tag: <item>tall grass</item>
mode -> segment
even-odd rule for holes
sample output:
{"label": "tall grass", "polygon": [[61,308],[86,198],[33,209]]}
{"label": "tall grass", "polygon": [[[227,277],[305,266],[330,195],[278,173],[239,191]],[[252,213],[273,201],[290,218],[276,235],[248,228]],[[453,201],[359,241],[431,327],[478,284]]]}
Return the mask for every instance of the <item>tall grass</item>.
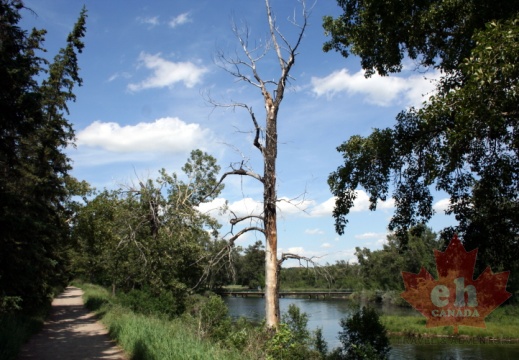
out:
{"label": "tall grass", "polygon": [[196,331],[196,323],[187,316],[170,320],[148,315],[137,314],[129,309],[117,304],[106,289],[98,286],[87,284],[78,284],[85,292],[84,298],[85,304],[89,309],[93,310],[100,316],[101,320],[107,327],[111,335],[127,353],[131,355],[132,359],[146,360],[150,359],[198,359],[202,360],[237,359],[243,360],[249,358],[239,351],[226,349],[217,344],[198,337]]}
{"label": "tall grass", "polygon": [[[0,359],[5,360],[16,359],[22,346],[35,334],[43,327],[44,322],[50,311],[51,299],[50,297],[47,303],[43,304],[38,308],[33,308],[29,314],[21,310],[5,314],[0,313]],[[51,295],[55,296],[63,291],[63,287],[54,287]]]}
{"label": "tall grass", "polygon": [[13,315],[0,315],[0,359],[5,360],[15,359],[17,356],[23,344],[29,340],[31,336],[40,330],[43,325],[46,313],[46,309],[44,309],[38,314],[29,316],[21,314]]}

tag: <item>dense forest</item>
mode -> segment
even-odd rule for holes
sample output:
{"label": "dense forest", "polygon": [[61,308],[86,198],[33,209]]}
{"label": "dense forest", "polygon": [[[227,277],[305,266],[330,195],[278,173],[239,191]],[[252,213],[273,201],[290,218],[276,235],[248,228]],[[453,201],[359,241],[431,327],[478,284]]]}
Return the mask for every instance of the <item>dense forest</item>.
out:
{"label": "dense forest", "polygon": [[82,39],[85,34],[86,9],[82,11],[77,22],[66,40],[65,47],[60,50],[51,61],[45,60],[43,44],[46,31],[33,29],[30,33],[17,26],[21,18],[20,11],[23,7],[22,2],[1,0],[0,6],[0,313],[22,310],[31,311],[48,302],[53,293],[53,288],[68,283],[70,275],[70,221],[72,214],[69,202],[74,195],[72,188],[77,181],[68,175],[72,165],[63,151],[75,137],[71,123],[65,118],[68,113],[67,103],[76,99],[72,89],[83,82],[78,73],[78,55],[83,49]]}

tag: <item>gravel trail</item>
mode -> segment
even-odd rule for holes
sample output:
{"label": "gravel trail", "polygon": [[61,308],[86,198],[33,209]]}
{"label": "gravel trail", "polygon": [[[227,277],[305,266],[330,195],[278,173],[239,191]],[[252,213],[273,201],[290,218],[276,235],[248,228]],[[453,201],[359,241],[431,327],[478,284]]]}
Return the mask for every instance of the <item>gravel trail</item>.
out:
{"label": "gravel trail", "polygon": [[45,323],[41,332],[33,336],[30,340],[22,349],[19,356],[19,360],[28,359],[46,360],[65,359],[69,360],[86,359],[115,359],[124,360],[129,359],[124,353],[108,335],[106,328],[96,320],[95,315],[84,307],[82,298],[83,290],[69,285],[64,292],[53,300],[51,313]]}

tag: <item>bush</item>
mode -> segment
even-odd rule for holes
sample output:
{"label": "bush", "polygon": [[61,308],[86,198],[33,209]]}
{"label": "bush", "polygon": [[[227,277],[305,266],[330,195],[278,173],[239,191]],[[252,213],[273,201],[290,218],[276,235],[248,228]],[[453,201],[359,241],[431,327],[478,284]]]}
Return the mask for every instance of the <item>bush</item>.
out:
{"label": "bush", "polygon": [[364,307],[350,318],[343,318],[340,323],[343,330],[339,334],[339,339],[342,344],[342,348],[334,350],[331,357],[333,359],[387,359],[390,348],[386,330],[383,324],[380,322],[378,313],[372,308]]}
{"label": "bush", "polygon": [[198,320],[198,330],[199,336],[203,337],[207,336],[217,341],[221,341],[227,338],[231,329],[231,320],[228,314],[228,308],[224,301],[218,295],[211,295],[210,297],[205,299],[199,306],[195,315]]}
{"label": "bush", "polygon": [[328,352],[328,345],[324,338],[322,331],[322,328],[317,328],[314,333],[313,344],[314,348],[320,355],[321,359],[326,359]]}
{"label": "bush", "polygon": [[119,293],[117,296],[117,300],[120,305],[128,308],[137,313],[140,313],[146,315],[165,315],[171,318],[178,316],[185,310],[184,299],[175,297],[173,293],[166,291],[158,294],[154,294],[146,290],[138,290],[134,289],[126,293]]}
{"label": "bush", "polygon": [[287,313],[282,315],[282,321],[279,326],[277,331],[273,335],[267,342],[267,359],[299,360],[300,359],[319,359],[321,356],[318,351],[312,350],[310,346],[310,334],[307,329],[308,315],[305,313],[301,313],[300,309],[295,304],[290,304]]}

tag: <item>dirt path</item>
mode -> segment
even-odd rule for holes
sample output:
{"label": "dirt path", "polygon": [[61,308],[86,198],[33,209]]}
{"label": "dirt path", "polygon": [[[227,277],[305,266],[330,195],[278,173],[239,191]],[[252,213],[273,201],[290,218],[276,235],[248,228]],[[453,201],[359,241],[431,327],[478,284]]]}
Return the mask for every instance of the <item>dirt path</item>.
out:
{"label": "dirt path", "polygon": [[83,305],[82,295],[84,291],[75,287],[67,287],[65,291],[52,301],[52,311],[41,332],[34,336],[21,350],[19,359],[36,359],[40,360],[53,359],[118,359],[123,360],[127,359],[122,350],[109,338],[108,333],[102,324],[96,321],[94,314],[89,312]]}

